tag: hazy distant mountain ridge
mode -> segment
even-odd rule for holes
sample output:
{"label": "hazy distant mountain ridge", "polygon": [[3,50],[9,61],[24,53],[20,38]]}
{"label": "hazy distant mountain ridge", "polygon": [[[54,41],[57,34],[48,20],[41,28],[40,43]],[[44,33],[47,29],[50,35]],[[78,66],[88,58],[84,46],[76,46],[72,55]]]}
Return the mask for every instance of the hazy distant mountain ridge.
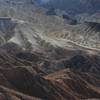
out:
{"label": "hazy distant mountain ridge", "polygon": [[75,13],[73,14],[80,13],[87,13],[85,12],[89,13],[93,13],[97,11],[98,10],[100,10],[100,0],[0,0],[0,2],[19,2],[28,3],[32,3],[37,2],[47,7],[48,9],[48,7],[51,8],[56,8],[60,9],[65,10],[70,13]]}
{"label": "hazy distant mountain ridge", "polygon": [[94,13],[96,11],[100,9],[100,0],[47,0],[49,1],[44,3],[43,1],[45,0],[41,1],[43,0],[40,0],[42,4],[46,6],[46,7],[50,7],[53,8],[51,7],[65,10],[68,12],[73,13],[81,13],[85,12],[86,14],[86,12],[90,13]]}

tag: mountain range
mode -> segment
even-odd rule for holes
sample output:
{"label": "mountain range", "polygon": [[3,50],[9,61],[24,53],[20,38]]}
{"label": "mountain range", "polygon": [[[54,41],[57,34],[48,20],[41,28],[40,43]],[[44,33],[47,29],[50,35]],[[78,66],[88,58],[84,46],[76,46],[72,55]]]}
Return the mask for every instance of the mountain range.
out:
{"label": "mountain range", "polygon": [[[60,9],[65,10],[70,13],[74,14],[81,13],[94,13],[100,9],[100,1],[98,0],[83,0],[85,1],[81,0],[39,0],[40,2],[41,3],[48,8],[48,7],[53,8],[51,7]],[[47,1],[49,2],[44,2]]]}
{"label": "mountain range", "polygon": [[0,0],[0,100],[100,100],[100,15],[98,11],[100,6],[99,0],[83,0],[85,1],[79,0],[55,0],[47,1],[25,0]]}

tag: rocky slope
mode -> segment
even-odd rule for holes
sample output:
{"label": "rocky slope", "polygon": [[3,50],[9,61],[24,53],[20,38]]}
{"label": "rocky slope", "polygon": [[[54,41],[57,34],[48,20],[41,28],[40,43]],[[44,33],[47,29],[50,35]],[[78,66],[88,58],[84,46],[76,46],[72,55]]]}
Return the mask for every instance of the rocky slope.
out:
{"label": "rocky slope", "polygon": [[[37,64],[36,65],[33,58],[33,61],[30,61],[35,65],[38,70],[36,70],[34,66],[24,65],[23,66],[19,64],[20,65],[15,66],[15,64],[12,68],[9,64],[9,67],[5,67],[5,65],[2,65],[0,68],[0,94],[1,92],[0,100],[4,99],[4,98],[9,100],[9,98],[12,100],[18,99],[19,100],[58,100],[70,100],[93,99],[91,98],[99,99],[100,97],[100,77],[95,73],[95,74],[88,71],[89,70],[85,71],[81,70],[81,71],[78,69],[73,67],[71,68],[66,68],[65,66],[64,71],[61,67],[60,71],[56,71],[50,74],[49,72],[48,74],[48,70],[45,70],[46,74],[41,75],[38,73],[41,73],[38,68],[39,68]],[[48,65],[44,64],[46,65],[41,67],[48,67]],[[23,60],[24,57],[25,56],[20,56],[23,57],[23,58],[19,58]],[[81,62],[79,63],[83,65],[84,62]],[[92,61],[92,65],[96,63]],[[73,66],[77,66],[76,64]],[[6,62],[8,61],[7,59]],[[9,59],[11,59],[10,57]],[[28,59],[27,61],[29,61]],[[17,62],[19,62],[18,60]],[[85,65],[84,67],[86,67]],[[93,71],[95,72],[95,70]],[[72,62],[72,59],[71,60]],[[53,71],[53,68],[52,69]]]}
{"label": "rocky slope", "polygon": [[[60,16],[55,15],[51,16],[47,15],[47,10],[43,8],[37,4],[27,4],[27,5],[23,3],[22,2],[20,6],[18,3],[15,5],[11,3],[7,3],[0,6],[1,7],[0,14],[0,15],[4,17],[8,16],[8,18],[11,18],[8,23],[9,23],[11,27],[10,28],[5,25],[4,22],[4,21],[6,19],[1,19],[3,22],[1,21],[4,24],[3,27],[8,27],[5,29],[7,34],[4,35],[6,36],[1,36],[2,43],[6,42],[7,41],[13,42],[18,44],[24,48],[31,47],[33,44],[42,46],[46,48],[51,47],[49,48],[55,47],[72,48],[72,49],[79,48],[77,47],[84,49],[82,48],[95,49],[99,49],[99,42],[100,38],[99,36],[100,32],[99,27],[100,26],[99,23],[95,22],[86,22],[81,24],[73,25],[66,24],[67,21]],[[2,29],[1,28],[1,32],[4,33]],[[7,31],[10,30],[11,32]],[[12,33],[14,35],[11,35]],[[13,11],[13,16],[12,14]],[[71,19],[66,19],[69,20]],[[71,21],[73,22],[72,19]],[[9,33],[10,35],[8,35]],[[31,6],[28,6],[29,5]],[[25,11],[27,12],[24,12]]]}
{"label": "rocky slope", "polygon": [[84,23],[85,21],[92,22],[96,22],[100,23],[100,11],[98,9],[98,11],[92,14],[85,13],[76,15],[76,18],[79,23]]}
{"label": "rocky slope", "polygon": [[[37,98],[40,98],[39,100],[59,100],[74,100],[89,99],[96,98],[94,99],[100,98],[100,77],[96,74],[92,73],[87,70],[88,71],[79,70],[79,68],[74,69],[74,67],[70,68],[71,67],[67,68],[65,66],[64,71],[61,67],[60,71],[56,71],[50,74],[48,73],[42,75],[44,76],[42,76],[38,74],[42,72],[38,70],[36,70],[34,66],[32,66],[32,70],[31,71],[31,66],[25,65],[20,65],[20,64],[16,66],[14,65],[12,68],[9,64],[9,67],[5,67],[5,65],[2,65],[0,68],[0,83],[1,95],[0,99],[5,98],[11,98],[11,100],[16,100],[13,98],[24,100],[38,100]],[[34,59],[31,61],[37,68],[38,69],[38,65],[35,64]],[[95,64],[95,61],[92,61],[91,65]],[[83,65],[84,62],[81,62],[79,63]],[[24,58],[19,58],[21,59],[25,58],[23,57],[25,56],[20,56]],[[45,66],[47,67],[49,66],[45,64]],[[74,66],[78,67],[77,66],[76,63]],[[83,66],[86,67],[88,66]],[[26,96],[29,95],[31,96]],[[28,59],[27,61],[29,61]],[[18,60],[17,62],[19,62]],[[34,97],[38,97],[36,98]],[[71,60],[72,62],[72,59]],[[99,64],[99,61],[98,62]],[[53,68],[52,69],[53,71]],[[45,71],[46,73],[46,70]],[[5,96],[6,94],[6,97]]]}

